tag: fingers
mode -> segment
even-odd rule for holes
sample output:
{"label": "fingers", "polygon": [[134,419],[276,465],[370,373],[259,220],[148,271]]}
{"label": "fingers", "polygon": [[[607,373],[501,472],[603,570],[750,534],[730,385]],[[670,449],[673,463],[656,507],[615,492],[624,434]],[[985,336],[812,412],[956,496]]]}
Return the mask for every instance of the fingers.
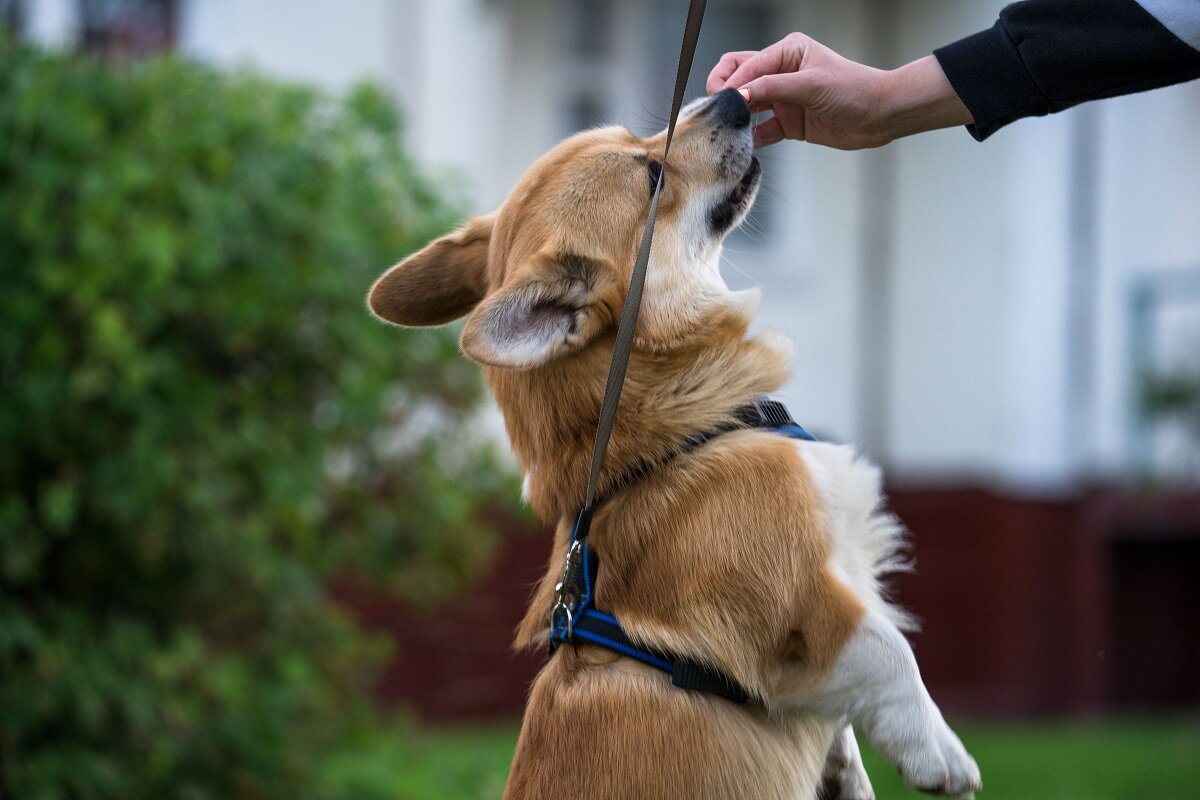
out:
{"label": "fingers", "polygon": [[763,148],[787,138],[804,139],[804,118],[802,109],[819,95],[819,80],[802,67],[807,63],[806,56],[819,57],[824,49],[804,34],[794,33],[760,51],[737,51],[724,54],[706,79],[706,90],[710,95],[727,88],[740,89],[754,113],[770,109],[786,111],[788,130],[777,115],[772,115],[756,124],[754,130],[754,148]]}
{"label": "fingers", "polygon": [[743,62],[757,54],[757,51],[739,51],[725,53],[710,73],[706,83],[706,92],[711,95],[725,88],[728,84],[728,79]]}
{"label": "fingers", "polygon": [[759,110],[779,102],[792,103],[804,106],[809,105],[814,98],[814,82],[810,74],[802,71],[779,74],[769,74],[746,82],[740,85],[749,96],[747,101],[754,110]]}
{"label": "fingers", "polygon": [[786,138],[781,123],[774,115],[756,123],[753,133],[753,145],[756,150],[776,143]]}
{"label": "fingers", "polygon": [[760,51],[741,60],[726,80],[725,86],[742,87],[751,81],[764,76],[793,72],[798,69],[803,58],[806,39],[800,34],[792,34]]}

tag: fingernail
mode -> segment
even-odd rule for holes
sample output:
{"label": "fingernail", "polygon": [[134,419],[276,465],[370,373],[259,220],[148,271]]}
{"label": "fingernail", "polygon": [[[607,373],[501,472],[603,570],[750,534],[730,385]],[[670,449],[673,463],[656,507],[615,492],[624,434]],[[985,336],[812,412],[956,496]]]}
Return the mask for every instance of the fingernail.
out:
{"label": "fingernail", "polygon": [[748,104],[750,101],[750,94],[747,88],[741,88],[737,90]]}

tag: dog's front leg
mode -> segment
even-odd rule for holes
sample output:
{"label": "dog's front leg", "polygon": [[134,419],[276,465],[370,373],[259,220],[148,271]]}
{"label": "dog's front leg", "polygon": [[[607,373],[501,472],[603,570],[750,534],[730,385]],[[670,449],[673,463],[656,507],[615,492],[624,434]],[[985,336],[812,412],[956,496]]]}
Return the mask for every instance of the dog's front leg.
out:
{"label": "dog's front leg", "polygon": [[873,745],[899,769],[906,782],[921,791],[932,794],[968,797],[981,787],[979,768],[947,724],[922,683],[916,661],[906,639],[891,621],[873,611],[864,615],[842,649],[828,678],[816,694],[814,705],[824,713],[848,718],[863,731]]}
{"label": "dog's front leg", "polygon": [[875,796],[863,764],[852,726],[846,725],[835,734],[827,755],[817,800],[874,800]]}

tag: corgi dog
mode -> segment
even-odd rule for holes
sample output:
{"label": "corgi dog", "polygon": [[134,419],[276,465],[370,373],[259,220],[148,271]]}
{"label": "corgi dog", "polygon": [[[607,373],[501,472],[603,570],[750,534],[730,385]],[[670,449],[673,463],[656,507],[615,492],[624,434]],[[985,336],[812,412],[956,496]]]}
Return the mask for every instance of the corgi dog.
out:
{"label": "corgi dog", "polygon": [[[690,103],[682,113],[666,170],[641,313],[612,437],[602,468],[590,542],[599,559],[594,598],[639,646],[683,655],[732,678],[750,695],[747,703],[676,687],[665,673],[609,649],[578,643],[559,647],[533,683],[504,797],[512,800],[555,797],[795,800],[822,797],[860,800],[874,796],[855,742],[854,727],[918,789],[936,795],[969,796],[981,786],[979,770],[928,694],[903,631],[907,617],[884,598],[880,578],[901,565],[902,527],[883,507],[879,472],[845,446],[793,439],[750,428],[735,428],[687,450],[681,441],[729,425],[739,409],[780,387],[789,376],[790,344],[780,333],[749,333],[759,293],[730,291],[718,271],[723,238],[744,219],[755,198],[762,169],[753,154],[750,110],[733,89]],[[466,315],[460,342],[464,354],[478,363],[500,409],[524,479],[524,498],[541,517],[557,526],[549,564],[516,635],[516,647],[545,647],[571,529],[580,507],[616,329],[662,157],[664,133],[642,139],[622,127],[606,127],[571,136],[534,163],[496,212],[475,218],[386,271],[371,288],[367,304],[379,318],[401,326],[443,325]],[[658,465],[630,481],[625,476],[645,463]]]}

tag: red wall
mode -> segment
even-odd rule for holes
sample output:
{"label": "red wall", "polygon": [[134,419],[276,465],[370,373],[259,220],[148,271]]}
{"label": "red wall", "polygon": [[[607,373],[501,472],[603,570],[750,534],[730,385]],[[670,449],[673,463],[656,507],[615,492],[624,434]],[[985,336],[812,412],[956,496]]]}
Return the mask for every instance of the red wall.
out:
{"label": "red wall", "polygon": [[[911,638],[928,687],[941,706],[951,713],[998,716],[1089,713],[1120,708],[1200,707],[1200,571],[1200,497],[1137,498],[1110,491],[1096,491],[1058,502],[1028,499],[977,488],[894,487],[888,492],[892,506],[910,529],[915,572],[896,577],[894,597],[919,617],[923,629]],[[341,593],[368,626],[388,631],[398,641],[397,654],[382,680],[378,694],[386,704],[404,704],[431,721],[519,715],[528,685],[545,656],[511,653],[509,643],[533,582],[544,572],[550,532],[510,526],[494,569],[467,598],[434,610],[419,610],[360,589]]]}

